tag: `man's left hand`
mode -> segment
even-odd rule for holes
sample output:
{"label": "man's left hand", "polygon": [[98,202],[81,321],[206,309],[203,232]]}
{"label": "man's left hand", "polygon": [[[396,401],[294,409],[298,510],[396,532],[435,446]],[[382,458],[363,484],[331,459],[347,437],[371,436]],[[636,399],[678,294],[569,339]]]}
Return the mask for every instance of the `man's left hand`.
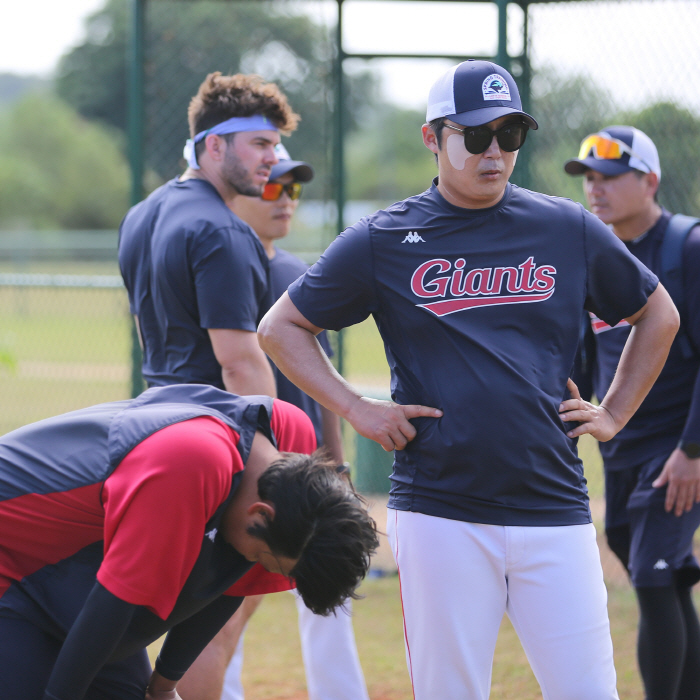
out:
{"label": "man's left hand", "polygon": [[566,433],[568,437],[575,438],[587,433],[591,435],[601,442],[606,442],[616,435],[619,429],[614,418],[610,412],[602,406],[597,406],[581,398],[578,388],[572,379],[568,379],[567,386],[572,398],[562,402],[559,407],[559,414],[562,421],[567,422],[578,422],[579,425]]}
{"label": "man's left hand", "polygon": [[667,489],[665,501],[665,510],[669,512],[673,511],[676,516],[680,516],[685,512],[690,511],[694,505],[700,501],[700,458],[691,459],[681,450],[677,448],[671,454],[664,466],[659,477],[651,484],[657,489],[667,485]]}

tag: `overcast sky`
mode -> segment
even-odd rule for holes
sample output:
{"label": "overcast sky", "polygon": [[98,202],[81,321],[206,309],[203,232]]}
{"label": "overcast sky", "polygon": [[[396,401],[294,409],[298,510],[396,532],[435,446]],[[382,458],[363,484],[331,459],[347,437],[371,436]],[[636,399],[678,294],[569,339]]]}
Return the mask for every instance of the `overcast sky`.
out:
{"label": "overcast sky", "polygon": [[[663,97],[686,101],[700,112],[700,87],[697,66],[700,56],[697,30],[700,25],[700,2],[685,0],[619,0],[615,2],[535,4],[530,11],[534,65],[552,65],[565,72],[587,72],[625,102],[634,105]],[[495,54],[497,45],[497,11],[494,3],[421,2],[392,0],[346,0],[344,4],[345,47],[348,52],[394,52]],[[83,19],[104,4],[104,0],[7,0],[3,5],[3,40],[0,44],[0,72],[51,76],[60,55],[84,39]],[[419,61],[403,59],[374,61],[368,64],[383,76],[386,98],[412,106],[423,105],[431,82],[450,64],[440,61]],[[513,55],[521,51],[522,10],[513,4],[509,9],[510,51]],[[332,25],[335,15],[335,1],[309,0],[298,3],[320,20]],[[367,66],[367,62],[348,63],[348,70]]]}
{"label": "overcast sky", "polygon": [[24,75],[36,75],[47,76],[51,74],[59,57],[69,48],[77,44],[84,37],[83,21],[86,16],[103,5],[104,0],[5,0],[2,9],[3,37],[0,43],[0,72],[12,72]]}

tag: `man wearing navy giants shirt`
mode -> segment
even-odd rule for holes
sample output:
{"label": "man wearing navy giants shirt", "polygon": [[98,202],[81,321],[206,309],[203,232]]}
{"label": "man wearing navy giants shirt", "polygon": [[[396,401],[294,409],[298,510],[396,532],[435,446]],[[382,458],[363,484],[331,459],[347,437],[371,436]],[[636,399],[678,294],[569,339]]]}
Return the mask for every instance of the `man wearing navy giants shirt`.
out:
{"label": "man wearing navy giants shirt", "polygon": [[[3,700],[73,700],[105,698],[112,700],[179,700],[176,687],[187,668],[238,607],[243,596],[292,588],[295,584],[307,604],[317,613],[328,614],[351,594],[367,570],[376,541],[375,526],[358,497],[330,461],[311,453],[316,440],[308,416],[292,405],[263,396],[239,397],[205,385],[175,385],[148,390],[136,399],[99,405],[27,426],[0,438],[0,684]],[[153,675],[144,648],[167,632]]]}
{"label": "man wearing navy giants shirt", "polygon": [[[270,310],[258,328],[263,348],[290,380],[388,450],[395,449],[388,530],[400,575],[408,665],[416,700],[484,700],[488,697],[494,649],[502,615],[508,612],[546,698],[609,700],[617,696],[605,590],[576,437],[586,432],[607,441],[630,419],[658,375],[679,324],[675,307],[655,276],[633,257],[598,219],[575,203],[521,189],[508,182],[519,150],[536,121],[523,112],[515,81],[505,69],[486,61],[465,61],[439,78],[430,91],[423,142],[436,155],[439,176],[429,190],[367,217],[338,236],[318,262]],[[372,313],[382,334],[392,375],[392,402],[364,398],[335,372],[314,338],[321,328],[339,329],[361,321]],[[601,408],[582,400],[568,379],[575,357],[583,307],[612,324],[625,318],[634,328],[614,382]]]}
{"label": "man wearing navy giants shirt", "polygon": [[[661,171],[657,149],[648,135],[630,126],[610,126],[583,139],[578,157],[564,164],[569,175],[583,175],[583,190],[593,213],[610,226],[629,251],[664,281],[665,267],[674,239],[678,235],[677,258],[680,296],[673,296],[681,314],[681,326],[660,376],[635,415],[613,439],[600,445],[605,470],[606,496],[606,533],[609,545],[628,570],[638,598],[640,613],[638,659],[647,700],[698,700],[700,696],[700,627],[691,596],[693,586],[700,578],[700,569],[692,551],[693,536],[700,523],[700,273],[700,227],[695,220],[674,217],[657,202]],[[606,397],[631,329],[624,320],[613,327],[594,315],[590,324],[595,343],[588,351],[583,384],[591,385],[598,399]]]}

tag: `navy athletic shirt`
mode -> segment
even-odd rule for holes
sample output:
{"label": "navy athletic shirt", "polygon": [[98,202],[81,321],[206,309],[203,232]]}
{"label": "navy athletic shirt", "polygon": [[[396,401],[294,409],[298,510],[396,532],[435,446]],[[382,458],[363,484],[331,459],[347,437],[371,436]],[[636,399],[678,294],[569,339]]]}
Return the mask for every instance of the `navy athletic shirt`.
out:
{"label": "navy athletic shirt", "polygon": [[[289,380],[272,362],[274,372],[278,398],[288,402],[302,409],[310,418],[314,426],[318,445],[323,444],[322,433],[322,422],[320,405]],[[270,260],[270,281],[273,300],[277,300],[288,289],[289,285],[305,273],[308,267],[303,261],[287,251],[276,248],[276,256]],[[330,358],[333,354],[326,333],[322,331],[317,337],[324,350]]]}
{"label": "navy athletic shirt", "polygon": [[[695,227],[687,237],[683,251],[683,278],[686,312],[682,321],[685,331],[696,351],[694,357],[684,358],[678,338],[674,342],[661,374],[638,410],[622,431],[610,441],[599,445],[607,469],[615,470],[635,466],[648,457],[651,444],[658,444],[660,449],[673,449],[681,436],[687,440],[700,442],[700,273],[700,227]],[[613,328],[597,317],[592,317],[591,324],[595,337],[595,360],[588,365],[592,369],[593,389],[598,398],[604,397],[610,386],[623,348],[632,328],[624,321]],[[651,270],[659,270],[661,245],[671,214],[664,210],[659,220],[647,233],[633,241],[624,243],[628,250]]]}
{"label": "navy athletic shirt", "polygon": [[181,182],[174,178],[128,212],[120,228],[119,255],[120,268],[129,294],[131,312],[138,316],[144,349],[143,375],[150,387],[179,383],[203,383],[224,389],[221,368],[215,357],[207,329],[231,329],[255,331],[259,321],[270,306],[267,257],[261,243],[252,229],[228,209],[214,187],[206,180],[192,179]]}
{"label": "navy athletic shirt", "polygon": [[321,328],[340,329],[373,315],[383,338],[392,376],[392,399],[401,404],[420,404],[443,409],[444,417],[414,419],[417,436],[403,451],[396,451],[389,507],[459,520],[504,525],[564,525],[591,522],[582,464],[558,414],[577,348],[582,307],[613,325],[639,311],[658,284],[657,278],[631,255],[606,226],[576,203],[508,185],[500,203],[488,209],[465,209],[451,205],[437,192],[436,181],[429,190],[361,220],[338,237],[314,266],[288,289],[293,303],[308,320]]}

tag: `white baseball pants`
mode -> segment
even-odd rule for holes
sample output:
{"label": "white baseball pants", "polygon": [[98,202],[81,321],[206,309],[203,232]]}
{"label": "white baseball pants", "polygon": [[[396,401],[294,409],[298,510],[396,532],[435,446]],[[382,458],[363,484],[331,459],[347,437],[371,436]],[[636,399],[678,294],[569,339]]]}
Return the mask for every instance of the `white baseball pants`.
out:
{"label": "white baseball pants", "polygon": [[[347,612],[340,608],[336,614],[325,617],[313,614],[305,605],[296,591],[292,591],[296,599],[300,636],[309,700],[369,700],[367,690],[356,647],[352,622],[350,600],[347,605]],[[226,673],[221,700],[245,700],[240,678],[243,661],[243,635],[240,640]]]}
{"label": "white baseball pants", "polygon": [[494,650],[502,616],[507,613],[519,637],[546,700],[617,700],[616,681],[607,609],[607,598],[593,524],[559,527],[524,527],[475,524],[404,511],[388,510],[388,535],[399,571],[407,661],[416,700],[485,700],[489,697]]}

